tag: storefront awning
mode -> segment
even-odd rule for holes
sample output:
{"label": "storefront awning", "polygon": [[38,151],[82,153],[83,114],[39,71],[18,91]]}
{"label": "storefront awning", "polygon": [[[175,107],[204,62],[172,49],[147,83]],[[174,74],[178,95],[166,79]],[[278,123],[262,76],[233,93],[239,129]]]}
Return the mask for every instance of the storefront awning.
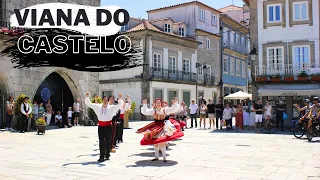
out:
{"label": "storefront awning", "polygon": [[272,85],[263,85],[259,86],[259,88],[258,92],[259,96],[316,96],[320,95],[320,84],[292,84],[278,85],[274,85],[270,84]]}

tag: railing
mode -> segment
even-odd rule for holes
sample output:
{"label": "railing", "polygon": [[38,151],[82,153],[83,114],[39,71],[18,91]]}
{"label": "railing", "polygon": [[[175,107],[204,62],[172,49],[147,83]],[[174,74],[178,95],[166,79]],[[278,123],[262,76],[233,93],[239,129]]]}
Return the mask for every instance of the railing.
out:
{"label": "railing", "polygon": [[215,76],[206,75],[204,76],[199,75],[195,73],[187,72],[183,71],[173,70],[161,68],[150,67],[150,73],[149,71],[150,77],[150,79],[157,79],[163,81],[180,81],[192,84],[196,83],[200,84],[211,85],[215,85],[216,81],[215,80]]}
{"label": "railing", "polygon": [[297,65],[293,66],[292,64],[278,65],[274,66],[274,65],[268,67],[264,65],[261,65],[255,66],[255,76],[268,75],[274,75],[278,74],[282,75],[289,74],[296,75],[300,73],[301,71],[305,71],[307,74],[311,74],[320,73],[320,68],[315,66],[315,64],[305,63],[300,66]]}
{"label": "railing", "polygon": [[229,43],[224,42],[224,48],[228,48],[232,50],[236,51],[242,54],[248,54],[247,46],[243,46],[238,44],[233,43],[227,44]]}

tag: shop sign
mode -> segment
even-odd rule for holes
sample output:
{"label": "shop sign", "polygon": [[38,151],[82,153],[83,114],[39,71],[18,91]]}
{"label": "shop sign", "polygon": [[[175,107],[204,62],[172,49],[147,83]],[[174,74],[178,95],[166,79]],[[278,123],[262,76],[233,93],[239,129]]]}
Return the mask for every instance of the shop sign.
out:
{"label": "shop sign", "polygon": [[297,96],[299,94],[292,92],[285,92],[280,95],[282,96]]}

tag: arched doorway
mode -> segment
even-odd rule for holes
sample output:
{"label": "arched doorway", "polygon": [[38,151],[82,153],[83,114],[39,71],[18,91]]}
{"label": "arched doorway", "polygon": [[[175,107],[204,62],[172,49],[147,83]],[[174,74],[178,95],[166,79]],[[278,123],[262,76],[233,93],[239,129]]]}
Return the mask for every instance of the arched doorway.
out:
{"label": "arched doorway", "polygon": [[52,106],[55,111],[61,111],[62,115],[66,115],[67,110],[68,112],[68,107],[72,107],[72,106],[74,102],[74,98],[72,93],[68,85],[64,79],[56,72],[54,72],[47,76],[38,88],[34,97],[34,98],[38,103],[42,102],[46,103],[49,98],[51,101]]}

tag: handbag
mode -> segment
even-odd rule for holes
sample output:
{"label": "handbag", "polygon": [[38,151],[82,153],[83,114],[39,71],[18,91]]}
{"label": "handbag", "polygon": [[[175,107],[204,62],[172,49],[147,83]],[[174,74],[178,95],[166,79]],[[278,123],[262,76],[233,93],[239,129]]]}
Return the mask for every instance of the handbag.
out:
{"label": "handbag", "polygon": [[223,124],[224,128],[226,125],[226,121],[224,119]]}
{"label": "handbag", "polygon": [[286,113],[284,111],[283,113],[283,120],[287,120],[288,118]]}

